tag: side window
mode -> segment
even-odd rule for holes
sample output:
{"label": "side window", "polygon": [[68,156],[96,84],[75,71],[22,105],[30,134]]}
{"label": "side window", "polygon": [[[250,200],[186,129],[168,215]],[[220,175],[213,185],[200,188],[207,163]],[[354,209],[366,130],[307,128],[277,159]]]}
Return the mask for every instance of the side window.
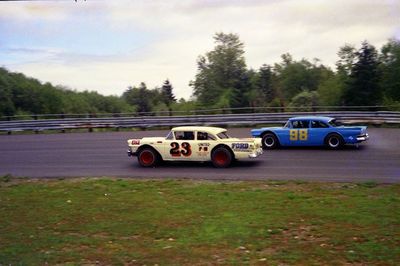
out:
{"label": "side window", "polygon": [[191,131],[176,131],[175,134],[175,139],[178,140],[194,140],[194,133]]}
{"label": "side window", "polygon": [[208,134],[205,132],[197,132],[197,140],[207,140]]}
{"label": "side window", "polygon": [[206,132],[197,132],[197,140],[214,140],[216,139],[213,135]]}
{"label": "side window", "polygon": [[311,127],[314,128],[328,128],[329,126],[323,122],[321,121],[311,121]]}
{"label": "side window", "polygon": [[292,128],[308,128],[309,126],[309,121],[307,120],[295,120],[297,121],[292,121]]}

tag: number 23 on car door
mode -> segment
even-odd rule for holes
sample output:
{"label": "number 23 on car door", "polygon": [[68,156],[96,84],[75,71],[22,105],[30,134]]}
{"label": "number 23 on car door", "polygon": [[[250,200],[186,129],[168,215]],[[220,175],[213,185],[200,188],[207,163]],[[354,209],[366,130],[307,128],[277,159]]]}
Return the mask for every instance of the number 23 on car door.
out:
{"label": "number 23 on car door", "polygon": [[192,156],[192,145],[188,142],[184,142],[172,141],[169,146],[169,155],[173,158],[179,158],[185,160],[185,158],[188,158]]}
{"label": "number 23 on car door", "polygon": [[171,136],[171,140],[166,142],[165,151],[166,157],[168,157],[172,159],[183,160],[189,160],[191,159],[193,154],[192,149],[192,145],[194,141],[194,132],[190,131],[175,131],[173,136]]}

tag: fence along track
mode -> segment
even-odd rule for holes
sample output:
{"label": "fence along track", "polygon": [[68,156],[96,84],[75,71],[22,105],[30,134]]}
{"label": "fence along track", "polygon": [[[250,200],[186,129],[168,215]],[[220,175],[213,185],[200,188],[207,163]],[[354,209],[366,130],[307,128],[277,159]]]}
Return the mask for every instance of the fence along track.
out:
{"label": "fence along track", "polygon": [[295,112],[273,113],[253,113],[231,114],[201,115],[169,116],[147,116],[129,117],[131,116],[116,117],[116,114],[110,114],[114,117],[106,117],[96,118],[92,117],[80,118],[40,119],[34,120],[20,120],[0,121],[0,131],[10,133],[16,131],[33,131],[37,132],[45,130],[59,130],[63,132],[70,129],[87,129],[90,131],[97,128],[147,128],[164,126],[199,125],[244,126],[266,124],[278,124],[285,123],[287,119],[294,116],[315,115],[329,116],[335,118],[344,123],[351,123],[386,124],[400,124],[400,112],[382,111],[323,111],[319,112]]}

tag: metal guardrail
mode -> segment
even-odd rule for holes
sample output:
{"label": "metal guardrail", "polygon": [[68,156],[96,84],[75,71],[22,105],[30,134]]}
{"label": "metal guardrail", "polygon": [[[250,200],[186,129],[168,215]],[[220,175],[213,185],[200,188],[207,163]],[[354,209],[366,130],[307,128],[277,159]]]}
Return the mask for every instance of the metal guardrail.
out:
{"label": "metal guardrail", "polygon": [[312,108],[312,112],[340,111],[344,112],[349,111],[368,111],[372,112],[381,111],[392,111],[399,106],[390,106],[323,106],[301,107],[292,107],[288,106],[282,107],[250,107],[228,108],[216,108],[200,109],[181,111],[176,110],[170,111],[144,112],[122,113],[83,113],[63,114],[65,113],[57,114],[30,114],[7,116],[0,117],[0,121],[23,120],[59,119],[74,118],[94,118],[129,117],[152,116],[176,116],[199,115],[227,114],[238,113],[244,114],[255,113],[268,113],[291,112],[300,112],[307,111],[303,108]]}
{"label": "metal guardrail", "polygon": [[322,112],[296,112],[274,113],[257,113],[235,114],[201,115],[173,116],[151,116],[129,117],[88,118],[41,119],[35,120],[24,120],[0,121],[0,131],[9,133],[20,131],[32,131],[39,132],[45,130],[59,130],[63,132],[70,129],[87,129],[90,131],[97,128],[113,128],[117,129],[124,128],[136,128],[167,127],[185,125],[214,125],[225,126],[248,125],[273,124],[282,124],[286,122],[288,118],[295,116],[314,115],[330,116],[335,118],[344,123],[352,123],[387,124],[400,124],[400,112],[380,111],[324,111]]}

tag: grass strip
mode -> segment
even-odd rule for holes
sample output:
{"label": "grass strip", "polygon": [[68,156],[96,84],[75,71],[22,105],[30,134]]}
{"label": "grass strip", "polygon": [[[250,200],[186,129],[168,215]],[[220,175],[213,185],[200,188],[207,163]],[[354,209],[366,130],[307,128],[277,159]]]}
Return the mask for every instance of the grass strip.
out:
{"label": "grass strip", "polygon": [[248,264],[273,265],[285,264],[296,265],[342,265],[347,263],[365,265],[394,265],[400,261],[400,185],[380,185],[373,183],[352,184],[345,183],[265,182],[217,182],[178,180],[140,180],[107,178],[97,179],[88,178],[51,181],[20,181],[7,177],[0,180],[0,265],[66,264],[163,265],[221,264],[238,265]]}

